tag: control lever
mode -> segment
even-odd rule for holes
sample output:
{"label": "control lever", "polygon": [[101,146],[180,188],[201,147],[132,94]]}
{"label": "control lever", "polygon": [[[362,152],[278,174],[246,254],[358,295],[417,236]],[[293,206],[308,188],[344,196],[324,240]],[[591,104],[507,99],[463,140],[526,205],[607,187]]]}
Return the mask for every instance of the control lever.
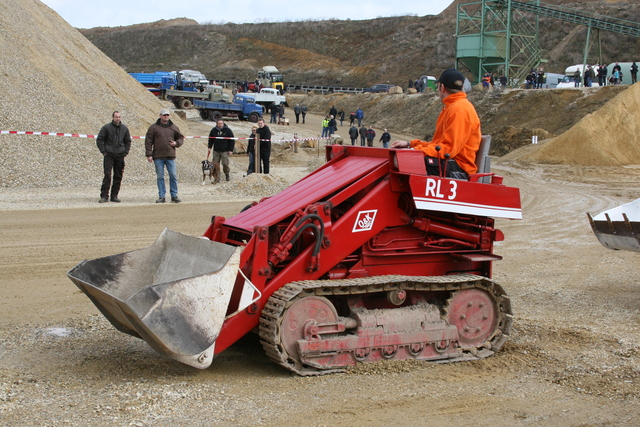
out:
{"label": "control lever", "polygon": [[445,157],[444,169],[444,173],[443,173],[442,177],[446,177],[448,160],[449,160],[450,156],[450,153],[445,153],[444,157]]}

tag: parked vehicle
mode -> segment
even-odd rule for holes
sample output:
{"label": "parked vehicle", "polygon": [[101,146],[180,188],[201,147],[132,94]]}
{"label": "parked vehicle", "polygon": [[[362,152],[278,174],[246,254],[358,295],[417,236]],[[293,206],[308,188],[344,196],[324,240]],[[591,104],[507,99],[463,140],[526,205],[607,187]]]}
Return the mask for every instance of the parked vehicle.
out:
{"label": "parked vehicle", "polygon": [[183,70],[170,72],[158,71],[151,73],[128,73],[141,83],[157,96],[162,96],[162,91],[167,89],[172,90],[180,90],[196,92],[200,92],[200,89],[210,84],[205,75],[197,71],[191,70]]}
{"label": "parked vehicle", "polygon": [[265,106],[266,109],[272,104],[280,105],[281,104],[287,104],[285,95],[281,95],[278,89],[270,88],[263,88],[257,93],[248,92],[244,94],[253,97],[258,104]]}
{"label": "parked vehicle", "polygon": [[377,84],[369,88],[367,88],[363,89],[363,92],[367,93],[376,93],[389,92],[390,88],[394,87],[396,85],[384,84]]}
{"label": "parked vehicle", "polygon": [[282,75],[275,66],[264,66],[261,71],[258,71],[257,77],[262,86],[268,88],[274,88],[279,90],[281,94],[284,93],[284,80]]}
{"label": "parked vehicle", "polygon": [[163,83],[163,79],[168,78],[173,78],[171,72],[157,71],[153,73],[130,73],[128,74],[139,82],[155,95],[159,97]]}
{"label": "parked vehicle", "polygon": [[423,75],[421,78],[425,88],[430,88],[434,90],[435,92],[436,88],[436,82],[437,78],[433,76]]}
{"label": "parked vehicle", "polygon": [[197,91],[167,89],[163,89],[160,96],[164,99],[172,101],[176,108],[186,109],[193,108],[193,102],[197,99],[213,101],[220,101],[229,102],[229,95],[223,93],[223,87],[216,85],[207,85],[203,92]]}
{"label": "parked vehicle", "polygon": [[552,89],[557,87],[559,83],[564,82],[564,80],[566,76],[564,74],[554,73],[545,73],[544,77],[546,81],[542,84],[544,88]]}
{"label": "parked vehicle", "polygon": [[[566,68],[564,76],[560,82],[559,81],[555,88],[567,88],[584,87],[584,73],[588,66],[587,64],[576,64]],[[576,70],[580,71],[580,75],[577,87],[576,84],[574,75]],[[596,76],[592,81],[592,86],[599,86],[598,81]],[[594,69],[597,74],[597,68],[595,65]]]}
{"label": "parked vehicle", "polygon": [[264,110],[263,106],[256,104],[255,99],[247,94],[240,93],[235,95],[232,102],[214,101],[195,99],[194,104],[195,108],[199,110],[200,115],[202,119],[207,120],[214,121],[220,118],[237,118],[240,120],[248,120],[251,122],[256,122],[262,117]]}

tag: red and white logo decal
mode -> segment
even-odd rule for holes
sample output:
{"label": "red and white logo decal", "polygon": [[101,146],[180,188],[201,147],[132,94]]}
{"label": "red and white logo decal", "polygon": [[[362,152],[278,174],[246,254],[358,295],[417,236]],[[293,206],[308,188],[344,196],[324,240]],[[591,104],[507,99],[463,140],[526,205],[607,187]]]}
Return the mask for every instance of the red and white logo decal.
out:
{"label": "red and white logo decal", "polygon": [[367,211],[360,211],[357,216],[354,225],[352,233],[353,232],[368,231],[372,229],[375,219],[378,210],[369,210]]}

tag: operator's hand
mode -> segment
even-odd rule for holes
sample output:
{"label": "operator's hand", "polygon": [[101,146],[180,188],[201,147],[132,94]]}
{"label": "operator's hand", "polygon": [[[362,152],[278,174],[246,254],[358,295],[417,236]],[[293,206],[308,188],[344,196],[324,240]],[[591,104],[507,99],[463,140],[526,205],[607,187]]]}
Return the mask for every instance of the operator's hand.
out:
{"label": "operator's hand", "polygon": [[399,141],[394,141],[391,146],[391,148],[410,148],[410,143],[411,142],[398,140]]}

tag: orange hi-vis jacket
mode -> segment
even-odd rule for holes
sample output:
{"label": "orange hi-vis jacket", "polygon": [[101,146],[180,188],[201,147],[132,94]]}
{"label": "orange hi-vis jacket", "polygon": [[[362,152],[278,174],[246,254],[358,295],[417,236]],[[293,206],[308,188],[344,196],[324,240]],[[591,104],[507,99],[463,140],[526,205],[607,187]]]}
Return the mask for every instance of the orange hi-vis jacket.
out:
{"label": "orange hi-vis jacket", "polygon": [[[435,132],[431,141],[427,142],[418,139],[410,141],[411,148],[422,150],[428,156],[444,159],[444,154],[449,153],[451,159],[455,159],[459,166],[470,175],[477,171],[475,160],[481,140],[480,120],[475,109],[464,92],[452,93],[443,100],[444,106],[437,120]],[[439,145],[441,149],[439,153],[434,148]]]}

